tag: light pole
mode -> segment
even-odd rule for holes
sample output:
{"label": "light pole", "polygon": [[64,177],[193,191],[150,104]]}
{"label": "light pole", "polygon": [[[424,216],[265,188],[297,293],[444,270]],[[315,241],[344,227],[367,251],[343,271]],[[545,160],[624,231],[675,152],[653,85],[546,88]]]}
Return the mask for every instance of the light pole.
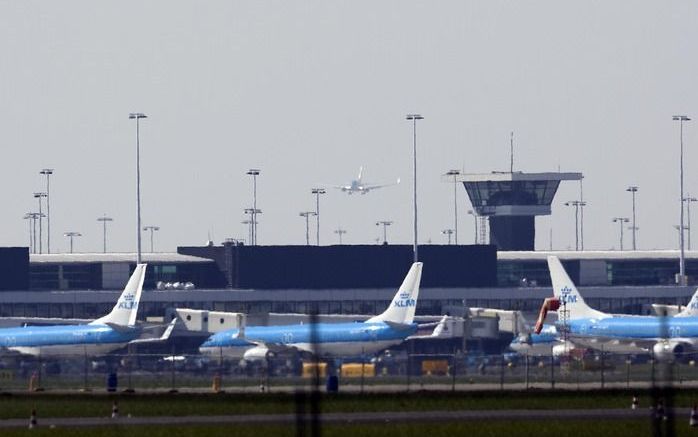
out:
{"label": "light pole", "polygon": [[250,215],[250,219],[242,222],[244,224],[249,224],[248,239],[250,245],[254,245],[255,237],[255,228],[257,223],[256,218],[257,215],[262,213],[261,209],[251,208],[244,209],[244,213]]}
{"label": "light pole", "polygon": [[47,213],[46,211],[47,219],[47,253],[51,253],[50,239],[51,235],[50,230],[50,174],[51,176],[55,170],[48,168],[43,168],[39,173],[46,176],[46,205]]}
{"label": "light pole", "polygon": [[453,231],[454,229],[455,243],[457,246],[458,242],[458,218],[457,195],[457,176],[462,173],[458,170],[450,170],[444,175],[453,177],[454,193],[454,226]]}
{"label": "light pole", "polygon": [[580,225],[579,216],[579,212],[580,208],[586,205],[586,202],[582,201],[575,200],[573,201],[569,201],[564,203],[565,206],[574,206],[575,210],[575,251],[579,251],[579,223]]}
{"label": "light pole", "polygon": [[252,225],[253,221],[251,219],[247,219],[240,222],[240,223],[248,226],[248,235],[247,240],[251,245],[252,237]]}
{"label": "light pole", "polygon": [[40,214],[36,212],[27,212],[23,218],[29,220],[29,237],[31,252],[36,254],[36,221],[40,216]]}
{"label": "light pole", "polygon": [[304,212],[300,212],[299,215],[300,216],[305,218],[306,230],[306,245],[310,246],[309,233],[309,217],[317,215],[317,213],[313,211],[306,211]]}
{"label": "light pole", "polygon": [[472,210],[468,210],[468,214],[473,216],[474,222],[474,244],[478,244],[478,218],[476,212]]}
{"label": "light pole", "polygon": [[679,285],[686,285],[685,264],[684,235],[684,210],[683,206],[684,190],[683,154],[683,123],[686,121],[690,121],[691,119],[685,115],[675,115],[671,117],[673,121],[679,121],[680,127],[680,222],[679,226],[681,227],[680,234],[680,262],[679,281]]}
{"label": "light pole", "polygon": [[327,193],[324,188],[312,188],[310,192],[316,196],[316,209],[315,213],[316,217],[316,238],[317,244],[319,247],[320,243],[320,203],[319,201],[320,195]]}
{"label": "light pole", "polygon": [[257,204],[256,194],[257,190],[256,178],[260,173],[260,169],[249,169],[246,174],[252,176],[253,182],[253,211],[251,219],[252,220],[251,245],[257,245],[257,222],[256,218]]}
{"label": "light pole", "polygon": [[97,219],[98,222],[102,222],[103,228],[103,253],[106,253],[107,249],[107,243],[106,245],[107,239],[107,222],[110,222],[114,220],[110,217],[107,217],[104,213],[103,216],[98,218]]}
{"label": "light pole", "polygon": [[637,229],[636,222],[636,194],[638,190],[638,186],[629,186],[625,191],[632,193],[632,228],[631,226],[632,233],[633,251],[637,250],[636,241],[636,233]]}
{"label": "light pole", "polygon": [[683,198],[683,200],[686,204],[687,225],[688,243],[688,249],[690,252],[691,248],[691,222],[690,203],[698,201],[698,199],[689,195],[687,197]]}
{"label": "light pole", "polygon": [[335,230],[334,229],[334,233],[338,235],[339,240],[339,244],[342,245],[342,235],[346,234],[347,232],[346,230],[339,228]]}
{"label": "light pole", "polygon": [[677,231],[678,242],[680,246],[681,234],[681,226],[679,225],[673,225],[674,229],[678,230]]}
{"label": "light pole", "polygon": [[144,232],[145,231],[150,231],[150,252],[154,254],[154,232],[160,230],[160,226],[153,226],[152,225],[143,227]]}
{"label": "light pole", "polygon": [[443,235],[447,235],[448,239],[448,245],[451,245],[451,235],[454,234],[454,230],[452,229],[444,229],[446,230],[442,230],[441,233]]}
{"label": "light pole", "polygon": [[82,236],[82,234],[78,232],[70,231],[72,232],[68,232],[64,233],[64,236],[69,237],[70,241],[70,252],[72,255],[73,251],[73,238]]}
{"label": "light pole", "polygon": [[393,222],[391,221],[378,221],[377,223],[376,221],[376,226],[383,226],[383,244],[385,245],[389,244],[387,242],[387,227],[393,224]]}
{"label": "light pole", "polygon": [[[140,119],[144,119],[148,117],[142,113],[129,113],[129,119],[135,119],[137,128],[136,131],[137,148],[136,159],[137,181],[137,260],[137,264],[142,264],[141,232],[141,212],[140,189],[140,158],[139,135],[139,127]],[[71,239],[71,246],[72,244],[72,237]]]}
{"label": "light pole", "polygon": [[417,145],[416,126],[417,120],[421,120],[425,118],[418,114],[406,114],[406,120],[413,121],[413,204],[414,212],[413,216],[414,230],[413,257],[413,262],[418,262],[418,231],[417,216],[418,218],[417,209]]}
{"label": "light pole", "polygon": [[623,232],[624,224],[629,222],[630,221],[628,218],[624,217],[614,217],[611,222],[618,223],[619,223],[620,237],[620,251],[623,251]]}
{"label": "light pole", "polygon": [[28,220],[29,228],[29,244],[28,246],[30,250],[30,253],[33,253],[33,240],[32,242],[33,237],[32,230],[32,226],[33,222],[32,213],[26,213],[23,217],[23,219]]}
{"label": "light pole", "polygon": [[33,198],[38,198],[39,204],[39,213],[38,211],[39,217],[39,253],[43,253],[42,244],[43,237],[42,236],[42,217],[46,217],[45,216],[42,212],[42,198],[46,198],[47,194],[42,192],[37,192],[33,193]]}

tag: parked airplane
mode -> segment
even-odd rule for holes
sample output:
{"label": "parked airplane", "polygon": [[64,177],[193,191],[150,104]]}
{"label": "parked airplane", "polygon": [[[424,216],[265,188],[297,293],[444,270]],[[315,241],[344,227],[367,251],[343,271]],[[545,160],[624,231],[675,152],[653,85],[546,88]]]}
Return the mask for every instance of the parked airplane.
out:
{"label": "parked airplane", "polygon": [[337,188],[350,195],[355,193],[366,194],[371,190],[389,186],[396,185],[400,183],[399,177],[395,183],[378,185],[373,185],[366,183],[362,181],[363,167],[361,165],[357,179],[351,181],[350,185],[333,185],[333,188]]}
{"label": "parked airplane", "polygon": [[538,356],[549,356],[552,352],[554,356],[555,348],[559,346],[563,346],[562,341],[559,337],[555,325],[546,324],[539,333],[533,333],[529,332],[521,333],[513,339],[509,346],[510,349],[520,354]]}
{"label": "parked airplane", "polygon": [[259,326],[228,330],[217,333],[208,338],[200,347],[200,353],[216,356],[222,355],[249,360],[265,359],[268,353],[294,349],[301,352],[314,353],[322,357],[358,356],[372,354],[402,342],[417,331],[418,325],[413,322],[419,291],[422,268],[422,263],[414,263],[408,273],[388,308],[382,314],[373,317],[364,322],[344,323],[323,323],[270,326]]}
{"label": "parked airplane", "polygon": [[[138,264],[112,311],[108,314],[87,324],[76,325],[31,326],[0,329],[0,347],[23,354],[37,356],[78,355],[101,355],[123,347],[127,344],[148,341],[152,339],[137,340],[142,330],[136,326],[136,318],[146,270],[146,264]],[[161,339],[165,339],[171,332],[174,325],[170,324]]]}
{"label": "parked airplane", "polygon": [[548,263],[552,281],[554,298],[547,298],[541,311],[535,332],[540,334],[546,310],[558,310],[557,330],[566,329],[571,340],[579,346],[613,352],[635,353],[651,351],[659,359],[669,360],[698,346],[698,292],[694,295],[686,308],[675,316],[635,316],[607,314],[591,308],[586,304],[556,256],[548,256]]}

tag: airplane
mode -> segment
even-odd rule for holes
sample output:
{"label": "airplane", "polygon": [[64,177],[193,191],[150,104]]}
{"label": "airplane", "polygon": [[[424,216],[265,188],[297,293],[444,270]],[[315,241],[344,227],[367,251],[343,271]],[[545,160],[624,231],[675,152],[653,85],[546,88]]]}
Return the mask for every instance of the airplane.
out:
{"label": "airplane", "polygon": [[395,183],[378,185],[374,185],[368,184],[362,181],[363,167],[361,165],[358,175],[357,179],[351,181],[350,185],[332,185],[333,188],[339,189],[344,192],[350,195],[357,193],[364,195],[368,193],[371,190],[389,186],[396,185],[400,183],[399,177]]}
{"label": "airplane", "polygon": [[531,332],[527,332],[521,333],[513,339],[508,347],[515,352],[522,355],[541,356],[555,356],[564,355],[565,349],[569,350],[569,344],[566,346],[560,337],[555,325],[545,324],[539,333]]}
{"label": "airplane", "polygon": [[223,356],[251,361],[266,359],[269,353],[294,350],[304,353],[316,354],[320,357],[332,357],[363,356],[372,354],[402,342],[417,332],[418,324],[413,322],[419,291],[422,269],[422,262],[413,263],[402,284],[388,307],[382,314],[372,317],[364,322],[340,323],[314,323],[291,325],[243,327],[219,332],[209,337],[199,348],[202,354],[214,356]]}
{"label": "airplane", "polygon": [[686,308],[675,316],[639,316],[607,314],[589,307],[584,300],[557,257],[549,255],[548,264],[552,281],[554,297],[545,299],[534,333],[539,334],[543,327],[543,321],[548,310],[557,310],[558,318],[556,325],[558,332],[565,328],[568,337],[577,345],[603,351],[628,353],[651,352],[657,359],[670,361],[691,350],[698,348],[698,289]]}
{"label": "airplane", "polygon": [[[138,264],[113,309],[109,314],[86,324],[39,326],[30,326],[0,329],[0,348],[31,356],[102,355],[121,348],[129,344],[154,341],[151,339],[137,339],[143,330],[135,324],[147,264]],[[166,340],[174,327],[173,322],[167,328],[161,338],[154,340]]]}

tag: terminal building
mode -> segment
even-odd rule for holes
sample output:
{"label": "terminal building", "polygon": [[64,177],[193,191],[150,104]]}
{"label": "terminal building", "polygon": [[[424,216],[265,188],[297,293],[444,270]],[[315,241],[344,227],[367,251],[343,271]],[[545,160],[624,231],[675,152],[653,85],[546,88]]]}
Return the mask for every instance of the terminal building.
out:
{"label": "terminal building", "polygon": [[[220,246],[182,247],[178,253],[143,254],[148,267],[141,317],[163,317],[167,308],[175,307],[254,314],[275,313],[307,313],[316,309],[322,314],[377,314],[387,306],[411,262],[411,246],[245,246],[227,244]],[[572,278],[581,288],[590,305],[606,311],[640,314],[652,303],[685,304],[695,288],[674,285],[678,269],[678,251],[581,251],[549,252],[497,251],[493,245],[465,246],[424,245],[419,250],[425,265],[417,313],[421,315],[462,314],[467,307],[483,307],[536,312],[544,298],[551,294],[546,258],[550,253],[559,256]],[[0,292],[0,317],[35,317],[93,318],[109,311],[135,265],[135,254],[72,254],[30,255],[25,247],[0,252],[5,282]],[[688,251],[686,264],[689,283],[698,283],[698,252]],[[163,284],[192,283],[191,289],[180,289]]]}

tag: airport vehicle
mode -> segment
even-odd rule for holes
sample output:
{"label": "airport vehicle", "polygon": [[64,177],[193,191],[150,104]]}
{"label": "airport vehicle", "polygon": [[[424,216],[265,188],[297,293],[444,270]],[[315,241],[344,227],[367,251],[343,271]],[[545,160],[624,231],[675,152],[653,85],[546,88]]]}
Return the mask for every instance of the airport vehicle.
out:
{"label": "airport vehicle", "polygon": [[[136,317],[143,286],[146,268],[146,264],[138,264],[112,311],[108,314],[87,324],[73,325],[32,326],[0,329],[0,347],[12,351],[34,356],[78,355],[101,355],[118,349],[130,343],[147,341],[151,339],[137,340],[142,331],[136,324]],[[173,325],[170,326],[163,335],[171,333]]]}
{"label": "airport vehicle", "polygon": [[671,360],[687,352],[694,351],[698,346],[698,293],[694,294],[688,306],[681,312],[673,317],[665,316],[634,316],[609,314],[593,309],[586,304],[557,257],[549,255],[548,264],[552,281],[554,298],[546,298],[534,332],[538,334],[542,331],[545,314],[548,310],[557,310],[558,318],[556,325],[558,331],[567,330],[567,335],[576,345],[610,352],[633,353],[651,351],[657,359]]}
{"label": "airport vehicle", "polygon": [[361,166],[358,175],[357,179],[353,180],[347,185],[333,185],[332,187],[340,190],[350,195],[357,193],[364,195],[370,191],[376,189],[399,184],[400,182],[399,177],[395,183],[385,184],[376,185],[367,183],[362,181],[363,171],[363,166]]}
{"label": "airport vehicle", "polygon": [[290,325],[244,327],[219,332],[208,338],[200,347],[200,352],[207,355],[241,358],[248,360],[258,360],[265,359],[269,353],[293,350],[303,353],[315,354],[320,357],[328,357],[367,356],[400,343],[417,331],[419,325],[413,321],[418,298],[422,267],[422,263],[414,263],[405,278],[389,306],[382,314],[373,317],[364,322],[342,323],[313,323]]}

